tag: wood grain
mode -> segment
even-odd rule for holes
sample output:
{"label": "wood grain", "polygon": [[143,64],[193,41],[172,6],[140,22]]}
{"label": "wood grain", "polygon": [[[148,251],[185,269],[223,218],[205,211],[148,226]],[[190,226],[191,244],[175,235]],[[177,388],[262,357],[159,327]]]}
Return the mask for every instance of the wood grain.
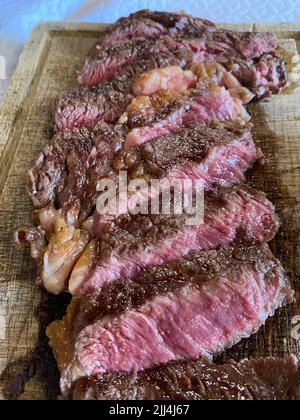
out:
{"label": "wood grain", "polygon": [[[26,178],[24,174],[43,145],[49,140],[51,120],[49,113],[49,106],[54,98],[76,84],[76,72],[83,62],[88,50],[96,40],[104,26],[100,24],[66,24],[50,23],[36,28],[23,52],[0,114],[0,263],[0,375],[0,398],[39,399],[55,399],[58,392],[58,376],[54,361],[44,333],[47,324],[61,316],[68,301],[68,296],[53,297],[38,289],[34,284],[35,268],[27,252],[15,250],[12,235],[14,228],[32,221],[32,204],[26,192]],[[295,353],[299,354],[300,346],[291,336],[291,318],[300,313],[300,152],[300,88],[296,87],[285,94],[266,102],[250,105],[255,126],[254,137],[269,158],[269,165],[258,167],[249,175],[250,182],[266,191],[277,207],[282,220],[282,229],[272,244],[273,251],[283,262],[297,292],[298,303],[278,312],[256,336],[244,341],[223,356],[221,360],[244,357],[279,356]],[[232,25],[225,26],[241,30],[276,30],[283,47],[291,52],[286,56],[289,60],[300,51],[300,25],[264,25],[248,24]]]}

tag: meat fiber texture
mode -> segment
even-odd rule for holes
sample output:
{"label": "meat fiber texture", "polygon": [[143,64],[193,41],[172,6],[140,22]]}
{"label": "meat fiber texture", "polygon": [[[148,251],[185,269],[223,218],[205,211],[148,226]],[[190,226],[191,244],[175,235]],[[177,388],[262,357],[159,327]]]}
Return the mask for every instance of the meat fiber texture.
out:
{"label": "meat fiber texture", "polygon": [[191,251],[215,249],[221,246],[240,240],[255,242],[263,242],[271,240],[276,234],[279,224],[273,206],[266,198],[264,194],[247,187],[237,187],[236,189],[207,196],[204,211],[204,223],[189,226],[187,222],[190,217],[186,212],[181,216],[172,215],[168,216],[126,216],[118,218],[114,225],[99,241],[96,246],[93,242],[94,254],[89,247],[73,270],[69,284],[69,289],[72,294],[79,295],[90,293],[100,290],[107,283],[114,282],[121,278],[128,279],[134,279],[144,268],[161,266],[184,256]]}
{"label": "meat fiber texture", "polygon": [[[238,33],[218,29],[210,22],[184,15],[171,15],[146,11],[123,19],[115,25],[107,30],[103,37],[92,50],[80,77],[81,83],[88,86],[95,86],[91,89],[81,88],[69,95],[63,96],[58,100],[58,105],[54,115],[57,128],[81,127],[102,120],[109,122],[118,118],[122,113],[132,91],[129,79],[151,69],[168,65],[177,65],[184,67],[188,64],[194,62],[202,63],[208,61],[221,63],[246,87],[258,98],[269,96],[280,92],[286,85],[286,74],[284,62],[276,54],[277,40],[273,34],[263,33]],[[124,73],[123,78],[118,77]]]}
{"label": "meat fiber texture", "polygon": [[134,373],[128,374],[120,373],[94,376],[77,380],[71,392],[64,395],[64,399],[71,400],[238,400],[257,401],[264,400],[273,401],[300,400],[300,371],[296,357],[291,357],[284,359],[267,358],[256,360],[244,360],[239,363],[232,361],[224,365],[215,365],[203,359],[169,363],[143,372],[138,374]]}
{"label": "meat fiber texture", "polygon": [[246,247],[241,245],[222,248],[218,251],[192,252],[184,258],[159,268],[148,269],[143,272],[132,282],[128,282],[125,288],[108,288],[97,296],[93,295],[83,299],[73,322],[72,339],[73,356],[62,374],[62,389],[72,388],[73,379],[108,372],[123,372],[140,371],[169,361],[202,356],[209,358],[256,332],[269,316],[279,307],[293,300],[293,293],[280,264],[272,255],[267,245]]}
{"label": "meat fiber texture", "polygon": [[[152,142],[130,150],[131,158],[126,151],[126,160],[123,160],[123,150],[113,159],[115,149],[114,136],[110,137],[110,144],[102,139],[103,125],[99,131],[94,128],[92,134],[85,130],[77,131],[75,138],[69,131],[63,136],[57,135],[50,147],[46,146],[36,166],[31,172],[31,188],[35,197],[42,205],[46,205],[49,199],[60,203],[61,211],[52,211],[48,206],[40,210],[38,214],[45,230],[51,235],[51,228],[57,224],[57,219],[63,218],[64,222],[72,227],[64,227],[63,236],[72,239],[57,247],[61,222],[55,229],[40,266],[40,281],[50,291],[61,292],[80,254],[76,252],[68,265],[71,271],[65,272],[64,259],[70,258],[69,250],[72,246],[73,238],[82,238],[84,234],[80,231],[74,236],[71,228],[85,218],[92,209],[97,197],[97,181],[104,176],[117,176],[117,169],[127,170],[130,176],[136,178],[137,169],[134,162],[143,168],[143,173],[150,179],[172,182],[182,182],[187,179],[194,180],[202,180],[206,191],[221,187],[229,187],[244,180],[244,172],[258,159],[262,156],[260,150],[255,147],[249,131],[245,129],[220,127],[214,124],[210,126],[199,125],[187,127],[170,135],[160,137]],[[101,215],[95,212],[89,230],[90,235],[95,238],[100,238],[113,224],[118,215]],[[90,263],[88,259],[80,269],[75,268],[70,280],[70,290],[75,294],[81,284],[85,266]],[[147,202],[150,198],[154,198],[153,192],[145,195],[140,191],[136,197]],[[65,279],[52,275],[59,271],[62,266]],[[132,167],[121,167],[122,161],[131,163]],[[78,142],[78,149],[72,148],[72,141]],[[39,180],[47,179],[47,189]],[[52,258],[52,249],[56,251],[57,257]],[[218,246],[217,238],[210,246]],[[93,244],[86,249],[89,256]],[[89,142],[85,141],[87,133],[91,137]],[[73,155],[70,161],[70,146]],[[117,167],[111,167],[112,160]],[[81,249],[81,239],[77,247]],[[165,223],[162,219],[157,225]],[[122,130],[118,130],[118,139]],[[133,223],[140,224],[139,219]],[[60,159],[52,159],[57,155]],[[218,243],[222,245],[222,237]],[[85,160],[90,166],[84,165]],[[109,128],[105,133],[111,133]],[[118,267],[122,270],[122,264]]]}

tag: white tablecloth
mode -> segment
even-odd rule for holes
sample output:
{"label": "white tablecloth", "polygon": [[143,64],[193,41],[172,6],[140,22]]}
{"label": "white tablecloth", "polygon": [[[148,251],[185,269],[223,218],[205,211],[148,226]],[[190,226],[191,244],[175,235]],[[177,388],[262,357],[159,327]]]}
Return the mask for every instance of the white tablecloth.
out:
{"label": "white tablecloth", "polygon": [[[143,8],[150,8],[158,10],[165,10],[178,11],[183,10],[198,16],[205,17],[216,22],[237,22],[241,21],[272,22],[295,22],[300,21],[300,0],[166,0],[45,0],[0,0],[0,55],[6,58],[6,80],[0,80],[0,101],[6,89],[23,45],[26,41],[33,27],[37,24],[45,21],[58,20],[113,22],[121,16],[125,16],[131,12]],[[0,79],[3,79],[3,69],[0,68]]]}

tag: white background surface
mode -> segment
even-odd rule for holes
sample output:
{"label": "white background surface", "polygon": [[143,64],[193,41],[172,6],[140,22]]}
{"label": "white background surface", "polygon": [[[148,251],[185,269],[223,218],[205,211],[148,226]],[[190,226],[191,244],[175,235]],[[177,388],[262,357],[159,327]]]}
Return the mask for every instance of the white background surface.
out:
{"label": "white background surface", "polygon": [[113,22],[120,17],[142,8],[150,8],[158,10],[185,11],[200,17],[205,17],[216,22],[239,22],[243,21],[258,22],[295,22],[300,21],[300,0],[190,0],[71,0],[0,0],[0,54],[6,58],[6,80],[0,80],[0,101],[6,89],[15,66],[20,52],[34,26],[39,23],[52,20],[92,21],[107,22]]}

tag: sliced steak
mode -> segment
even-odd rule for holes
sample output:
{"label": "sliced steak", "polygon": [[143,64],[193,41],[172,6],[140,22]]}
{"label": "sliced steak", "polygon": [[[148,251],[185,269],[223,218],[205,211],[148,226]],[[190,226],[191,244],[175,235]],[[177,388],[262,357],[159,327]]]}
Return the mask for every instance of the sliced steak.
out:
{"label": "sliced steak", "polygon": [[108,27],[97,44],[98,48],[108,47],[113,45],[117,42],[143,37],[149,37],[158,36],[166,34],[173,36],[182,35],[189,37],[198,36],[207,31],[215,31],[217,28],[213,23],[206,20],[197,18],[183,13],[158,12],[147,10],[141,10],[126,17],[118,20],[115,24]]}
{"label": "sliced steak", "polygon": [[55,101],[54,108],[54,112],[55,126],[60,130],[66,128],[79,128],[92,126],[99,121],[114,122],[119,118],[131,101],[133,97],[133,84],[136,76],[152,69],[173,65],[180,66],[185,66],[191,59],[191,53],[183,50],[179,53],[166,52],[152,55],[126,67],[120,74],[115,75],[111,81],[101,86],[85,87],[78,88],[62,96]]}
{"label": "sliced steak", "polygon": [[156,55],[162,53],[173,52],[175,55],[181,49],[190,51],[190,60],[196,59],[197,55],[201,55],[201,42],[199,41],[197,45],[197,51],[193,51],[189,44],[168,36],[163,36],[158,38],[139,38],[132,41],[126,41],[115,44],[108,48],[96,48],[91,52],[91,56],[87,59],[84,67],[80,75],[79,80],[80,84],[91,86],[109,81],[118,73],[127,66],[133,64],[141,59],[145,59],[153,54]]}
{"label": "sliced steak", "polygon": [[294,294],[286,278],[281,264],[271,253],[267,245],[246,247],[242,245],[211,251],[192,253],[165,266],[145,270],[133,281],[129,281],[124,289],[108,286],[107,294],[103,289],[98,298],[95,294],[81,300],[79,304],[78,317],[74,316],[72,342],[74,351],[71,364],[67,366],[62,375],[62,383],[63,389],[70,387],[75,378],[109,372],[124,372],[139,371],[170,361],[203,356],[209,358],[256,332],[276,309],[292,301]]}
{"label": "sliced steak", "polygon": [[[150,215],[122,216],[116,220],[111,228],[105,233],[97,246],[93,245],[93,253],[89,247],[73,271],[69,284],[69,288],[72,294],[85,294],[91,291],[100,289],[104,284],[116,281],[120,278],[135,278],[143,268],[163,265],[184,256],[192,250],[203,250],[214,249],[237,240],[241,237],[248,241],[255,242],[261,242],[271,240],[276,233],[279,225],[273,206],[266,198],[264,194],[245,186],[215,194],[207,195],[204,210],[204,222],[200,224],[188,224],[191,216],[184,212],[182,215]],[[94,221],[94,234],[97,234],[98,227]]]}
{"label": "sliced steak", "polygon": [[290,357],[285,359],[278,359],[270,358],[255,360],[245,360],[238,363],[233,361],[221,366],[210,363],[204,359],[179,362],[173,362],[139,373],[124,374],[120,373],[101,375],[79,379],[70,394],[65,395],[65,399],[76,400],[215,400],[266,400],[273,401],[300,400],[300,373],[296,357]]}
{"label": "sliced steak", "polygon": [[159,137],[148,143],[128,149],[124,149],[115,156],[113,163],[116,174],[115,183],[119,184],[118,173],[126,173],[129,177],[129,185],[132,180],[141,179],[146,181],[146,188],[133,192],[129,191],[125,200],[121,197],[117,196],[118,205],[116,209],[105,214],[100,211],[95,212],[92,223],[93,234],[99,236],[111,226],[112,221],[122,214],[134,211],[135,207],[156,198],[161,191],[157,188],[149,188],[150,183],[155,180],[160,183],[163,189],[188,182],[192,182],[192,188],[196,188],[196,183],[202,182],[205,191],[221,187],[229,187],[245,180],[244,173],[258,160],[263,158],[262,152],[254,144],[250,131],[236,126],[228,127],[212,123],[208,126],[202,125],[190,125],[171,134]]}
{"label": "sliced steak", "polygon": [[158,180],[171,183],[175,180],[202,180],[205,190],[221,187],[228,187],[244,180],[244,172],[256,161],[262,158],[262,152],[255,146],[249,129],[244,129],[235,125],[228,126],[214,123],[208,125],[194,124],[181,128],[170,134],[158,137],[147,143],[128,149],[124,149],[114,158],[114,167],[116,171],[127,171],[130,179],[143,178],[147,180]]}
{"label": "sliced steak", "polygon": [[[75,225],[88,217],[96,201],[97,195],[97,183],[102,178],[117,177],[117,171],[129,169],[131,177],[140,177],[137,166],[137,159],[145,174],[151,179],[203,179],[207,189],[222,186],[229,186],[244,179],[243,173],[258,159],[263,155],[255,146],[248,130],[237,130],[220,127],[214,125],[207,127],[200,125],[180,130],[168,136],[159,137],[148,144],[130,149],[131,158],[126,151],[117,153],[122,148],[127,134],[126,127],[119,125],[112,127],[104,123],[100,123],[92,129],[66,130],[56,133],[50,144],[46,146],[29,173],[29,189],[34,205],[38,207],[46,207],[52,202],[58,210],[63,209],[63,216],[68,224]],[[132,168],[124,166],[126,162],[133,164]]]}
{"label": "sliced steak", "polygon": [[134,99],[128,107],[125,117],[130,130],[126,137],[124,148],[128,148],[140,145],[154,138],[170,134],[178,129],[192,124],[201,123],[205,124],[211,121],[231,122],[245,126],[250,122],[250,116],[242,104],[242,101],[224,88],[216,88],[205,91],[192,90],[188,95],[171,94],[164,91],[148,96],[141,96]]}
{"label": "sliced steak", "polygon": [[[170,51],[152,55],[129,66],[113,78],[111,82],[99,86],[79,88],[59,98],[55,104],[55,124],[58,129],[67,128],[90,126],[101,120],[112,122],[116,121],[125,110],[133,98],[134,80],[135,76],[152,69],[173,65],[184,67],[193,60],[193,54],[191,50],[183,48],[177,51]],[[230,90],[231,95],[236,94],[245,98],[248,103],[253,97],[262,98],[277,94],[287,85],[287,76],[284,61],[272,54],[263,56],[254,63],[240,59],[226,61],[222,63],[227,69],[227,82],[237,81],[240,86]]]}
{"label": "sliced steak", "polygon": [[183,35],[174,37],[167,35],[161,35],[157,37],[146,38],[142,37],[129,40],[121,41],[107,47],[97,44],[92,50],[84,66],[79,78],[79,83],[90,86],[98,84],[111,79],[113,75],[121,71],[124,67],[152,54],[167,51],[176,51],[182,49],[190,50],[193,54],[192,61],[199,62],[203,62],[207,61],[224,63],[242,60],[254,64],[253,60],[257,60],[264,54],[274,52],[278,44],[275,34],[265,33],[241,33],[230,31],[221,30],[214,32],[206,31],[196,35],[195,37],[186,39]]}

